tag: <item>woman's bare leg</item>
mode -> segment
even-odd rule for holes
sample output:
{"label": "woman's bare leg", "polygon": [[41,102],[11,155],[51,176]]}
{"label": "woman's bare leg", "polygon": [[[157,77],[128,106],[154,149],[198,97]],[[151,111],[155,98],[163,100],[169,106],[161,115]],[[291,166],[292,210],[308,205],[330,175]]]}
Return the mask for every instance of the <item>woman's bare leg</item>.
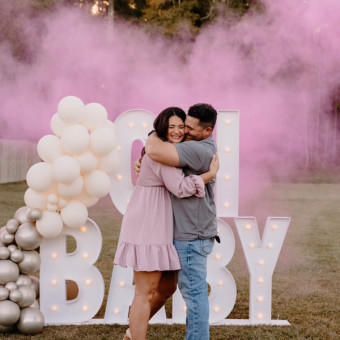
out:
{"label": "woman's bare leg", "polygon": [[158,285],[157,290],[153,296],[151,302],[151,306],[150,319],[151,319],[153,315],[157,313],[159,309],[163,307],[167,300],[169,298],[173,295],[176,290],[177,287],[177,283],[178,271],[163,271]]}
{"label": "woman's bare leg", "polygon": [[135,289],[135,293],[133,301],[130,309],[129,320],[130,327],[131,333],[131,338],[134,340],[146,340],[147,329],[151,311],[151,302],[154,295],[155,294],[161,278],[162,272],[158,271],[150,272],[140,272],[134,271]]}

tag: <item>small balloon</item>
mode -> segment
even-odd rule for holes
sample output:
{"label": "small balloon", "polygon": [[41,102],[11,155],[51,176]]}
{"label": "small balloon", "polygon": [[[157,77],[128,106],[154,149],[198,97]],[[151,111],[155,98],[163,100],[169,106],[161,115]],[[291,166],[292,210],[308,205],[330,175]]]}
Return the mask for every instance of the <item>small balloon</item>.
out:
{"label": "small balloon", "polygon": [[17,289],[12,291],[11,291],[9,295],[9,299],[14,302],[16,303],[20,302],[23,298],[23,296],[21,292],[19,292],[21,291]]}
{"label": "small balloon", "polygon": [[74,200],[76,200],[82,203],[87,207],[90,207],[96,204],[99,200],[99,198],[97,197],[92,196],[88,194],[84,189],[81,193],[81,194],[74,198]]}
{"label": "small balloon", "polygon": [[[24,258],[18,265],[21,272],[21,273],[30,275],[34,274],[40,269],[40,265],[41,261],[39,253],[38,254],[35,250],[25,251],[25,250],[21,252],[23,252]],[[14,280],[15,281],[16,281],[18,277]]]}
{"label": "small balloon", "polygon": [[31,222],[27,222],[27,223],[22,224],[18,229],[15,235],[15,240],[18,246],[25,250],[31,250],[35,249],[39,247],[43,239],[41,235],[38,232],[35,225]]}
{"label": "small balloon", "polygon": [[9,251],[8,247],[2,246],[4,247],[0,247],[0,260],[7,260],[10,256],[10,249]]}
{"label": "small balloon", "polygon": [[58,199],[59,199],[57,195],[55,194],[49,194],[47,198],[47,202],[50,204],[54,204],[54,205],[58,203]]}
{"label": "small balloon", "polygon": [[1,285],[0,288],[0,301],[6,300],[9,296],[9,292],[10,293],[8,289]]}
{"label": "small balloon", "polygon": [[0,273],[0,284],[6,284],[9,282],[14,282],[18,279],[19,275],[19,269],[18,265],[10,260],[1,260]]}
{"label": "small balloon", "polygon": [[50,122],[50,126],[52,131],[56,136],[61,137],[61,136],[63,129],[68,125],[62,121],[59,116],[57,112],[56,114],[54,114]]}
{"label": "small balloon", "polygon": [[32,281],[31,276],[23,274],[20,274],[16,282],[17,286],[28,285],[32,285]]}
{"label": "small balloon", "polygon": [[28,307],[22,309],[20,315],[19,321],[17,323],[17,327],[20,332],[24,334],[36,334],[42,332],[44,325],[44,317],[42,313],[39,309],[35,308]]}
{"label": "small balloon", "polygon": [[24,286],[20,286],[18,289],[22,295],[22,297],[20,301],[18,302],[18,306],[21,308],[29,307],[36,299],[36,295],[35,290],[30,286],[26,286],[26,285]]}
{"label": "small balloon", "polygon": [[43,193],[37,192],[30,188],[28,188],[25,193],[24,196],[24,200],[27,207],[32,208],[36,208],[42,210],[44,210],[46,206],[46,195]]}
{"label": "small balloon", "polygon": [[19,227],[20,223],[15,219],[12,219],[8,221],[6,225],[7,232],[13,234],[16,232],[18,227]]}
{"label": "small balloon", "polygon": [[11,244],[14,240],[15,236],[14,234],[9,234],[7,231],[2,234],[2,242],[7,245]]}
{"label": "small balloon", "polygon": [[22,206],[24,207],[19,207],[21,208],[17,209],[14,215],[14,219],[15,219],[20,222],[19,220],[19,216],[24,215],[22,214],[26,215],[26,212],[28,208],[26,206]]}
{"label": "small balloon", "polygon": [[11,282],[6,283],[5,288],[9,290],[9,292],[14,291],[12,290],[17,290],[18,286],[17,286],[16,282],[11,281]]}
{"label": "small balloon", "polygon": [[57,187],[57,190],[60,195],[61,196],[68,199],[73,198],[80,194],[83,188],[83,177],[81,176],[79,176],[75,181],[70,184],[67,184],[59,183]]}
{"label": "small balloon", "polygon": [[13,262],[18,263],[22,261],[24,257],[23,258],[23,254],[21,250],[17,249],[18,250],[15,250],[10,254],[10,258]]}
{"label": "small balloon", "polygon": [[18,320],[20,316],[20,310],[19,306],[15,303],[11,301],[7,300],[0,302],[0,325],[6,326],[10,326],[15,324]]}
{"label": "small balloon", "polygon": [[37,145],[37,151],[41,159],[46,162],[51,163],[58,157],[62,155],[63,155],[62,145],[60,140],[57,136],[53,135],[46,135],[40,139]]}
{"label": "small balloon", "polygon": [[40,308],[39,304],[37,300],[36,300],[32,303],[33,304],[28,307],[35,308],[40,309]]}
{"label": "small balloon", "polygon": [[18,249],[18,247],[14,244],[12,244],[7,247],[8,248],[10,252],[14,252],[13,251]]}
{"label": "small balloon", "polygon": [[59,235],[61,232],[63,228],[63,222],[59,213],[57,212],[44,211],[41,219],[36,222],[36,228],[40,235],[47,238],[53,238]]}
{"label": "small balloon", "polygon": [[90,173],[94,170],[96,169],[98,162],[98,158],[90,151],[88,150],[83,153],[79,155],[75,156],[75,157],[78,162],[80,166],[80,170],[82,175],[86,175]]}
{"label": "small balloon", "polygon": [[36,208],[29,208],[27,211],[26,215],[28,220],[31,222],[34,222],[38,220],[42,217],[42,211],[40,209]]}
{"label": "small balloon", "polygon": [[40,295],[40,282],[39,278],[35,277],[36,276],[31,276],[32,285],[31,285],[35,291],[36,295],[37,300],[38,299]]}

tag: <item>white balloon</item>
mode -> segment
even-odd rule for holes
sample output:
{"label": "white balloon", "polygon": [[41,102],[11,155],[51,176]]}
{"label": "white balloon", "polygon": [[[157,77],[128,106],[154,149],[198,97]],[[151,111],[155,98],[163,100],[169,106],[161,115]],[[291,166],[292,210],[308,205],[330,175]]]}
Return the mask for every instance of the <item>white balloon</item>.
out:
{"label": "white balloon", "polygon": [[87,193],[92,196],[97,197],[103,197],[109,193],[111,186],[111,180],[109,176],[105,173],[104,172],[99,170],[95,170],[90,174],[86,176],[84,176],[84,185]]}
{"label": "white balloon", "polygon": [[50,164],[44,162],[40,162],[35,164],[28,170],[26,177],[26,180],[29,187],[36,191],[41,192],[43,192],[49,190],[54,185],[54,181],[52,177],[52,169]]}
{"label": "white balloon", "polygon": [[109,174],[116,170],[118,168],[119,164],[119,153],[115,150],[112,151],[112,152],[98,159],[98,164],[97,169]]}
{"label": "white balloon", "polygon": [[77,161],[73,157],[69,156],[62,156],[60,157],[59,157],[53,162],[52,167],[52,175],[56,181],[61,182],[59,183],[69,184],[73,182],[80,174],[80,167]]}
{"label": "white balloon", "polygon": [[61,232],[63,228],[63,223],[59,213],[56,212],[44,211],[42,215],[42,218],[36,222],[36,227],[39,233],[44,237],[49,238],[53,238],[59,235]]}
{"label": "white balloon", "polygon": [[30,188],[28,188],[25,193],[24,196],[24,200],[27,207],[32,208],[36,208],[41,210],[45,210],[46,204],[46,195],[42,193],[37,192]]}
{"label": "white balloon", "polygon": [[75,124],[80,122],[84,119],[85,115],[85,106],[83,102],[78,98],[74,96],[68,96],[66,97],[65,97],[59,102],[58,107],[58,113],[61,120],[67,124]]}
{"label": "white balloon", "polygon": [[62,198],[59,198],[58,203],[58,207],[61,209],[65,208],[68,203],[68,201]]}
{"label": "white balloon", "polygon": [[99,197],[95,197],[91,196],[83,189],[83,190],[80,195],[77,196],[73,199],[79,201],[85,205],[86,207],[90,207],[93,206],[99,201]]}
{"label": "white balloon", "polygon": [[85,106],[85,118],[83,122],[82,120],[82,123],[87,129],[92,131],[93,130],[100,127],[104,127],[107,119],[108,118],[108,114],[105,108],[105,107],[100,104],[96,103],[90,103]]}
{"label": "white balloon", "polygon": [[46,135],[40,139],[37,145],[37,150],[40,157],[40,158],[46,162],[51,163],[58,157],[64,154],[63,153],[63,152],[60,139],[56,136],[52,135]]}
{"label": "white balloon", "polygon": [[52,193],[48,195],[47,198],[47,202],[50,204],[57,204],[59,199],[57,195],[53,193]]}
{"label": "white balloon", "polygon": [[75,197],[81,193],[83,188],[83,177],[81,176],[79,176],[75,181],[70,184],[66,184],[60,183],[57,185],[57,190],[60,195],[64,198],[71,198]]}
{"label": "white balloon", "polygon": [[89,144],[90,137],[88,132],[86,128],[79,124],[76,124],[65,127],[61,136],[61,145],[65,151],[71,154],[80,154],[84,152],[87,148]]}
{"label": "white balloon", "polygon": [[114,148],[116,143],[116,135],[111,129],[107,127],[102,127],[104,128],[98,128],[93,131],[90,136],[90,150],[94,152],[95,154],[100,155],[104,155],[111,152]]}
{"label": "white balloon", "polygon": [[75,157],[79,164],[81,173],[85,175],[90,173],[91,172],[96,169],[98,162],[98,158],[90,151],[88,150],[86,151],[80,155],[75,156]]}
{"label": "white balloon", "polygon": [[52,204],[47,204],[47,210],[51,212],[56,212],[58,207],[56,206],[58,205]]}
{"label": "white balloon", "polygon": [[105,124],[105,128],[106,127],[110,129],[115,133],[116,133],[115,125],[114,124],[111,120],[107,120]]}
{"label": "white balloon", "polygon": [[83,203],[74,200],[69,202],[67,206],[61,211],[61,215],[62,219],[65,224],[66,225],[71,228],[79,228],[85,224],[88,218],[88,211],[85,205]]}
{"label": "white balloon", "polygon": [[51,120],[50,125],[51,129],[56,136],[61,137],[62,132],[65,127],[67,126],[60,118],[57,112],[56,114],[54,114]]}

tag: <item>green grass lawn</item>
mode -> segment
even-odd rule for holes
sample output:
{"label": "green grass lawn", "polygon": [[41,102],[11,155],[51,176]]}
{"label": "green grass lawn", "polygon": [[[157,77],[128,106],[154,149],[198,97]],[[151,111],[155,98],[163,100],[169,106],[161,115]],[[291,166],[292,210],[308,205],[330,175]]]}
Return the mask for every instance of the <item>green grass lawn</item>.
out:
{"label": "green grass lawn", "polygon": [[[260,231],[262,230],[267,216],[290,216],[292,220],[273,276],[273,288],[272,319],[288,320],[292,325],[283,327],[273,326],[211,326],[211,339],[335,339],[340,338],[340,301],[339,297],[340,267],[340,249],[339,245],[340,233],[340,184],[275,184],[252,200],[240,206],[239,216],[257,216]],[[96,317],[103,318],[105,312],[106,302],[112,271],[112,264],[118,240],[122,216],[117,211],[108,196],[90,209],[89,216],[100,226],[103,236],[103,247],[101,255],[96,265],[104,277],[106,290],[104,302]],[[93,325],[89,326],[49,326],[44,328],[42,333],[34,336],[22,335],[18,333],[10,334],[0,334],[0,339],[71,339],[75,340],[92,339],[122,339],[127,326],[121,325]],[[236,247],[234,257],[227,267],[235,279],[238,293],[235,306],[228,318],[235,319],[249,319],[249,277],[245,260],[232,219],[226,219],[235,233]],[[24,205],[23,196],[26,189],[26,183],[0,184],[0,224],[4,225],[13,215],[17,208]],[[185,325],[150,325],[147,339],[184,339]],[[170,303],[167,303],[167,313],[171,313]]]}

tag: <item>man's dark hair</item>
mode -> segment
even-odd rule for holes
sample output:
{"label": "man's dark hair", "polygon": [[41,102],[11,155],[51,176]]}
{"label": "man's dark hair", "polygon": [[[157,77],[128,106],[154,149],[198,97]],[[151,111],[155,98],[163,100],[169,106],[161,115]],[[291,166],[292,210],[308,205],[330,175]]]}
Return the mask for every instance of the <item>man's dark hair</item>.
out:
{"label": "man's dark hair", "polygon": [[198,103],[190,107],[188,111],[188,116],[190,116],[199,119],[201,127],[203,128],[210,127],[213,129],[216,123],[217,117],[217,111],[209,104],[202,103]]}

